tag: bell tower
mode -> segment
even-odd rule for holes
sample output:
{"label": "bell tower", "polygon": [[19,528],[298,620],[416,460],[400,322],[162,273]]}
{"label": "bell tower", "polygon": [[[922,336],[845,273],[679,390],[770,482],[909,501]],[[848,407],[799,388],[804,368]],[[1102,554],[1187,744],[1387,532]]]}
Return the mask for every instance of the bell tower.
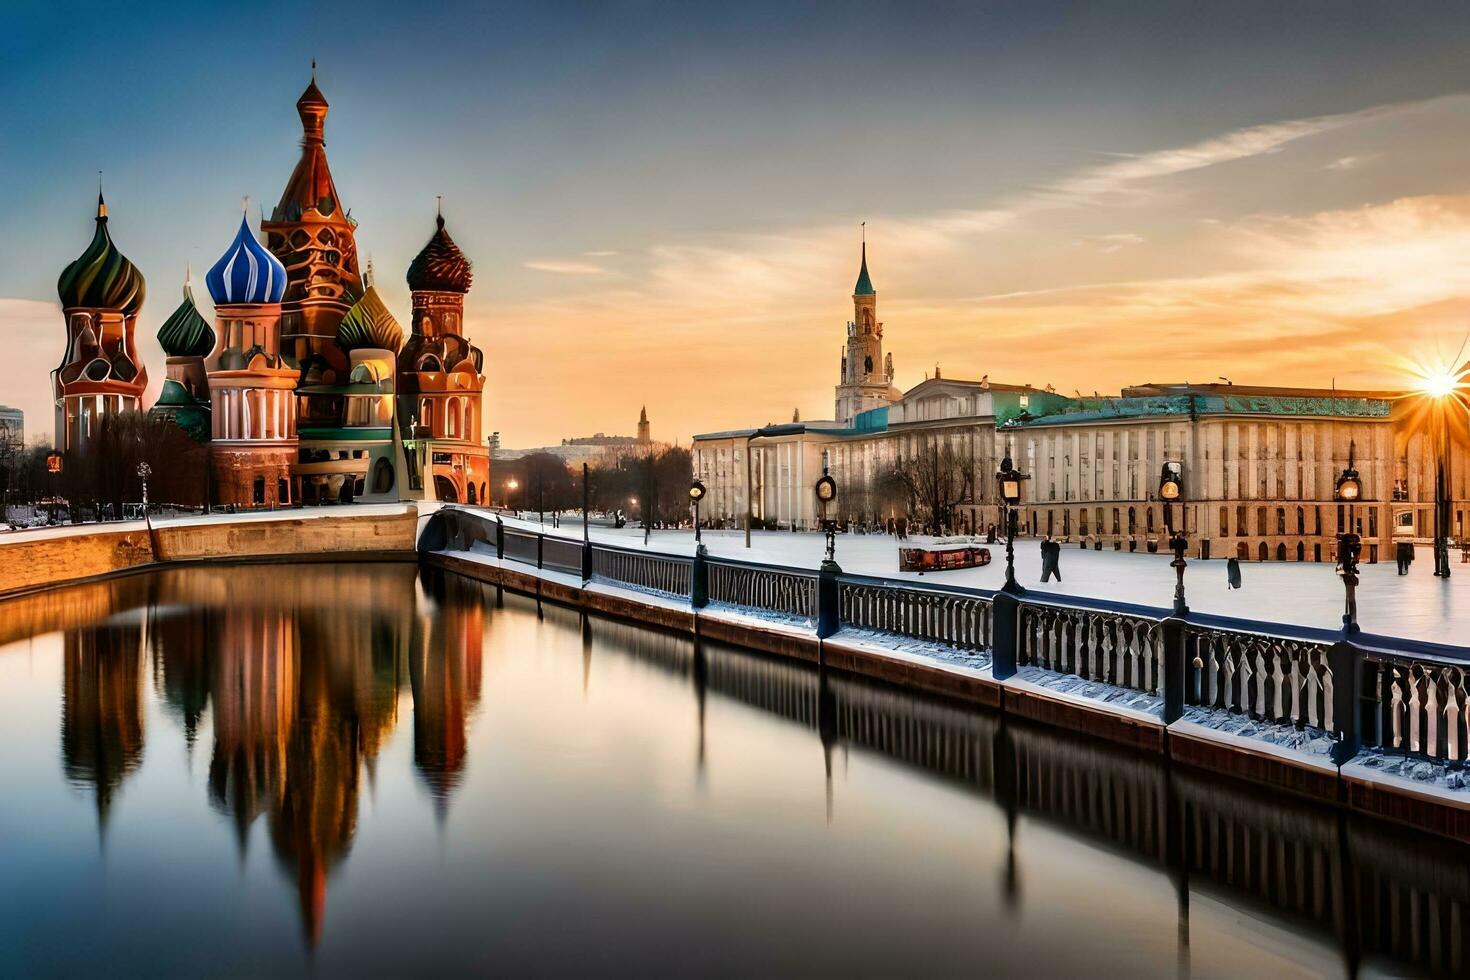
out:
{"label": "bell tower", "polygon": [[866,262],[866,245],[864,240],[859,274],[853,294],[854,317],[847,325],[847,336],[842,358],[840,379],[836,389],[836,421],[849,422],[858,414],[869,409],[888,405],[891,401],[892,365],[891,355],[885,360],[882,349],[883,324],[876,318],[876,292],[872,284]]}

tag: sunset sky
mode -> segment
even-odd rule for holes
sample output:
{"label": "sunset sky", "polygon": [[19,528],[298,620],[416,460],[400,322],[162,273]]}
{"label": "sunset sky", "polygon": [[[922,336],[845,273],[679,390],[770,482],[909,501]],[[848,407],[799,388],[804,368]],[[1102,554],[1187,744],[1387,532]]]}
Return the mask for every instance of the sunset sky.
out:
{"label": "sunset sky", "polygon": [[269,211],[295,164],[300,127],[293,107],[315,56],[328,101],[327,155],[386,300],[407,324],[406,266],[433,229],[435,195],[442,194],[449,230],[475,264],[468,333],[486,351],[486,425],[513,447],[599,431],[631,433],[646,402],[657,439],[790,418],[829,418],[864,220],[880,316],[902,389],[933,372],[1092,393],[1153,380],[1366,387],[1394,384],[1396,356],[1454,356],[1470,327],[1470,7],[1443,4],[1245,3],[698,4],[694,3],[348,4],[78,4],[20,1],[0,12],[0,329],[6,364],[0,401],[25,409],[30,436],[51,430],[49,378],[65,338],[55,279],[91,240],[96,171],[103,170],[114,240],[149,281],[138,331],[155,390],[165,372],[154,332],[177,303],[186,263],[192,262],[202,311],[211,314],[200,278],[233,238],[242,194]]}

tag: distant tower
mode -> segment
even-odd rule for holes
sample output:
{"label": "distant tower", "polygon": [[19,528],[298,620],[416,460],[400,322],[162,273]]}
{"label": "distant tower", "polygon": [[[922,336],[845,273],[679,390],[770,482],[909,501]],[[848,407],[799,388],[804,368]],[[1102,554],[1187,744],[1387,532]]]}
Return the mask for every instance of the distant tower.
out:
{"label": "distant tower", "polygon": [[847,324],[847,340],[844,348],[840,378],[836,390],[836,419],[840,422],[849,422],[858,414],[869,409],[888,405],[892,400],[892,360],[884,358],[882,348],[883,324],[876,319],[876,293],[872,284],[866,262],[866,246],[864,240],[860,270],[853,294],[854,319]]}
{"label": "distant tower", "polygon": [[315,82],[315,62],[311,81],[296,103],[303,129],[301,156],[269,221],[261,222],[267,246],[286,268],[287,282],[282,301],[281,334],[282,353],[301,370],[303,384],[342,384],[349,366],[347,356],[334,341],[339,323],[363,291],[354,239],[356,222],[346,214],[328,167],[324,146],[324,125],[329,106]]}
{"label": "distant tower", "polygon": [[106,205],[99,189],[94,236],[88,248],[62,271],[57,288],[67,327],[67,345],[60,364],[51,374],[55,404],[55,447],[63,452],[84,447],[104,417],[141,408],[140,400],[148,381],[146,371],[136,352],[134,334],[136,319],[145,298],[145,278],[117,248],[110,238]]}
{"label": "distant tower", "polygon": [[215,304],[217,340],[205,363],[211,402],[211,432],[210,457],[215,503],[248,507],[282,506],[292,502],[291,467],[297,457],[296,371],[281,354],[281,302],[287,275],[282,263],[257,241],[249,226],[248,216],[243,216],[234,241],[206,275],[206,284]]}
{"label": "distant tower", "polygon": [[488,501],[489,453],[481,438],[481,399],[484,382],[483,353],[463,336],[463,304],[473,279],[470,261],[448,235],[442,211],[436,218],[436,231],[411,264],[406,277],[412,295],[411,334],[397,355],[397,420],[409,481],[401,496],[472,503]]}
{"label": "distant tower", "polygon": [[643,406],[640,411],[640,415],[637,432],[637,440],[639,444],[644,445],[651,443],[651,432],[650,423],[647,415],[646,406]]}

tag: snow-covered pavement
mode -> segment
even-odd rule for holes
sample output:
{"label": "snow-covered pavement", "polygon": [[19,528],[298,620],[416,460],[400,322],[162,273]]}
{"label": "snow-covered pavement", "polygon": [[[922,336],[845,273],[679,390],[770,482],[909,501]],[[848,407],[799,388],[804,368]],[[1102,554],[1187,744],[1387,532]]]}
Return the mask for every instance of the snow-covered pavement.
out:
{"label": "snow-covered pavement", "polygon": [[[1193,611],[1293,625],[1335,629],[1341,625],[1343,587],[1331,563],[1242,562],[1243,587],[1236,592],[1226,589],[1226,561],[1190,559],[1185,578],[1188,602]],[[1359,621],[1367,632],[1460,645],[1470,644],[1470,564],[1453,563],[1449,581],[1434,578],[1428,549],[1422,549],[1408,576],[1398,577],[1393,561],[1362,565],[1358,593]],[[1170,555],[1087,550],[1063,547],[1060,565],[1063,581],[1040,584],[1040,550],[1035,539],[1019,539],[1016,545],[1017,577],[1028,590],[1143,604],[1167,609],[1172,602],[1174,579]],[[712,556],[807,568],[817,568],[823,555],[823,536],[817,533],[753,532],[751,548],[746,549],[742,531],[704,531],[703,540]],[[897,571],[897,544],[891,536],[845,534],[837,536],[836,561],[849,573],[918,580],[918,574]],[[983,568],[927,573],[924,582],[995,589],[1004,582],[1004,543],[990,546],[993,563]],[[653,531],[649,546],[655,552],[690,554],[693,549],[693,531]],[[632,527],[616,530],[593,523],[592,538],[626,547],[643,547],[643,531]],[[547,532],[580,538],[580,520],[563,520],[559,530],[545,524]],[[540,529],[533,516],[530,522],[506,521]]]}

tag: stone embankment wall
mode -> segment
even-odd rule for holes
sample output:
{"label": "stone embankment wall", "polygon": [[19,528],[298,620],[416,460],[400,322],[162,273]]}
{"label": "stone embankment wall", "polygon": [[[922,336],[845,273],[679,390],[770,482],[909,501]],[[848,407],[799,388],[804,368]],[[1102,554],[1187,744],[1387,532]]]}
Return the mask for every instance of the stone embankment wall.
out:
{"label": "stone embankment wall", "polygon": [[0,597],[169,563],[212,560],[233,561],[278,558],[296,560],[395,557],[413,559],[418,514],[412,504],[398,508],[345,509],[339,513],[303,516],[218,515],[203,519],[155,524],[151,531],[141,522],[91,528],[77,526],[20,533],[0,538]]}

